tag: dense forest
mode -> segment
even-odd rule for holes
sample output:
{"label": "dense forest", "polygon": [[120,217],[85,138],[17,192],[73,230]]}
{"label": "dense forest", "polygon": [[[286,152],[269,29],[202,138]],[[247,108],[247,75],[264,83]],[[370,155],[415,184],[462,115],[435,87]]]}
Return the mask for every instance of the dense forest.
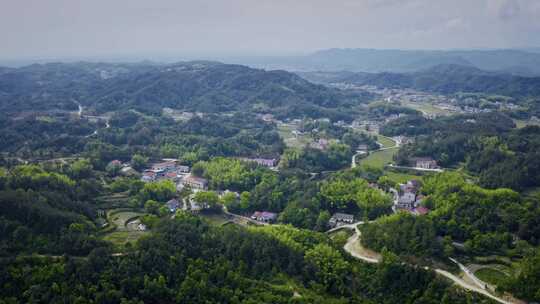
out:
{"label": "dense forest", "polygon": [[[97,247],[85,258],[67,257],[46,259],[35,257],[2,260],[2,269],[9,269],[0,276],[1,296],[3,303],[30,302],[65,303],[224,303],[375,303],[394,303],[403,301],[421,303],[489,303],[473,295],[465,294],[438,278],[432,273],[400,264],[390,253],[378,267],[361,264],[346,257],[323,235],[284,227],[243,229],[234,227],[212,228],[197,218],[184,214],[173,220],[164,221],[157,226],[153,235],[140,241],[137,245],[120,256],[114,255],[105,247]],[[392,289],[392,294],[384,292],[390,285]]]}
{"label": "dense forest", "polygon": [[253,69],[243,66],[201,61],[162,65],[145,63],[133,64],[58,63],[41,65],[37,64],[16,69],[4,69],[0,74],[0,110],[7,112],[50,110],[76,111],[77,103],[101,113],[132,108],[147,113],[160,113],[163,107],[211,113],[235,110],[253,110],[273,113],[281,117],[328,117],[336,120],[353,118],[346,109],[370,99],[370,95],[364,92],[348,93],[313,84],[291,73],[283,71],[268,71]]}
{"label": "dense forest", "polygon": [[388,135],[404,134],[415,138],[415,142],[403,147],[396,156],[398,164],[407,164],[414,156],[428,156],[433,157],[444,167],[456,167],[462,165],[469,171],[478,177],[480,185],[490,188],[506,187],[518,190],[539,186],[540,166],[538,155],[540,144],[540,128],[536,126],[530,126],[520,129],[513,129],[514,123],[509,117],[498,113],[488,113],[475,115],[455,116],[433,120],[427,119],[420,116],[406,116],[384,126],[380,131]]}

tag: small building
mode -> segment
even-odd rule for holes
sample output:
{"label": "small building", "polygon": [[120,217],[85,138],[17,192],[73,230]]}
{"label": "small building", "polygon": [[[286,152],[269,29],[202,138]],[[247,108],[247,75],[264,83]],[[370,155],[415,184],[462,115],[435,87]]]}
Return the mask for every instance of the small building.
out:
{"label": "small building", "polygon": [[206,179],[198,177],[191,175],[189,175],[182,180],[182,182],[185,186],[189,186],[194,189],[206,190],[208,185],[208,181]]}
{"label": "small building", "polygon": [[145,171],[142,176],[141,179],[143,182],[152,182],[156,180],[156,176],[157,176],[155,172],[151,171]]}
{"label": "small building", "polygon": [[415,167],[419,168],[428,169],[437,169],[438,167],[437,163],[433,158],[427,157],[421,157],[415,159]]}
{"label": "small building", "polygon": [[219,192],[219,197],[221,198],[227,194],[232,193],[236,198],[240,198],[240,193],[233,191],[231,191],[227,189],[227,190]]}
{"label": "small building", "polygon": [[167,162],[156,163],[152,165],[152,170],[157,171],[170,171],[175,170],[176,166],[176,162],[174,161],[165,161]]}
{"label": "small building", "polygon": [[189,173],[190,171],[190,167],[188,166],[182,165],[180,165],[176,167],[176,172],[180,174],[185,173]]}
{"label": "small building", "polygon": [[202,206],[196,202],[194,200],[190,199],[190,212],[195,214],[200,213],[200,211],[204,209],[203,206]]}
{"label": "small building", "polygon": [[253,213],[254,214],[250,217],[254,220],[266,223],[272,223],[276,221],[277,219],[277,214],[275,213],[264,211],[262,212],[258,211],[257,211]]}
{"label": "small building", "polygon": [[412,192],[406,192],[402,194],[398,197],[398,198],[396,206],[398,209],[405,209],[410,210],[414,208],[415,206],[416,198],[416,194]]}
{"label": "small building", "polygon": [[274,159],[256,158],[242,158],[241,160],[248,162],[253,162],[258,164],[258,165],[267,167],[271,168],[276,166],[277,164],[277,160],[273,158]]}
{"label": "small building", "polygon": [[354,221],[354,215],[342,213],[335,213],[330,219],[328,223],[331,228],[332,228],[346,224],[352,224]]}
{"label": "small building", "polygon": [[174,181],[177,181],[178,180],[178,176],[176,172],[167,172],[166,174],[165,172],[164,178]]}
{"label": "small building", "polygon": [[401,192],[406,193],[404,192],[409,192],[416,193],[420,190],[421,184],[421,182],[417,180],[410,180],[405,184],[401,184],[400,187]]}
{"label": "small building", "polygon": [[119,160],[111,160],[113,161],[109,162],[109,165],[114,166],[122,166],[122,162]]}
{"label": "small building", "polygon": [[176,199],[170,199],[166,204],[167,207],[171,213],[177,212],[175,211],[180,208],[180,202]]}

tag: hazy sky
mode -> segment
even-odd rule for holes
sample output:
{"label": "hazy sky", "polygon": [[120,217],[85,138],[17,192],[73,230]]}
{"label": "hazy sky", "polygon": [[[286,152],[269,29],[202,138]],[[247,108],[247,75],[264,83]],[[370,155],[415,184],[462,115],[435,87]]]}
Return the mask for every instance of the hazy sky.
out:
{"label": "hazy sky", "polygon": [[335,47],[430,49],[457,48],[500,48],[540,46],[540,0],[289,0],[83,0],[0,0],[0,58],[82,56],[103,56],[115,54],[220,52],[245,53],[302,52]]}

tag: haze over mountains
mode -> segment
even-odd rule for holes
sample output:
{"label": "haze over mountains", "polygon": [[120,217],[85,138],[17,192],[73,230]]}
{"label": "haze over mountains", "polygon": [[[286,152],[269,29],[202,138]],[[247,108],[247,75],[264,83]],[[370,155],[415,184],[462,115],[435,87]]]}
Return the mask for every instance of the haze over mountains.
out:
{"label": "haze over mountains", "polygon": [[237,58],[233,60],[239,63],[270,69],[283,69],[297,71],[342,71],[365,72],[411,72],[443,64],[453,64],[477,67],[482,70],[503,72],[526,76],[540,75],[540,54],[536,48],[520,50],[516,49],[500,50],[403,50],[361,49],[331,49],[323,50],[302,56],[283,56],[267,57]]}

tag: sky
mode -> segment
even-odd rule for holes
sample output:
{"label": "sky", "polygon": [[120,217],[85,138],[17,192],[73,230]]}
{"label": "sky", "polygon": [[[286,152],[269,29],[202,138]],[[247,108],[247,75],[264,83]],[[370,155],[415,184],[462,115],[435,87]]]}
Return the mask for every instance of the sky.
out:
{"label": "sky", "polygon": [[229,54],[262,55],[296,53],[305,53],[328,48],[435,49],[498,48],[540,47],[540,0],[288,0],[56,0],[0,0],[0,59],[81,57],[86,56],[117,56],[139,54]]}

